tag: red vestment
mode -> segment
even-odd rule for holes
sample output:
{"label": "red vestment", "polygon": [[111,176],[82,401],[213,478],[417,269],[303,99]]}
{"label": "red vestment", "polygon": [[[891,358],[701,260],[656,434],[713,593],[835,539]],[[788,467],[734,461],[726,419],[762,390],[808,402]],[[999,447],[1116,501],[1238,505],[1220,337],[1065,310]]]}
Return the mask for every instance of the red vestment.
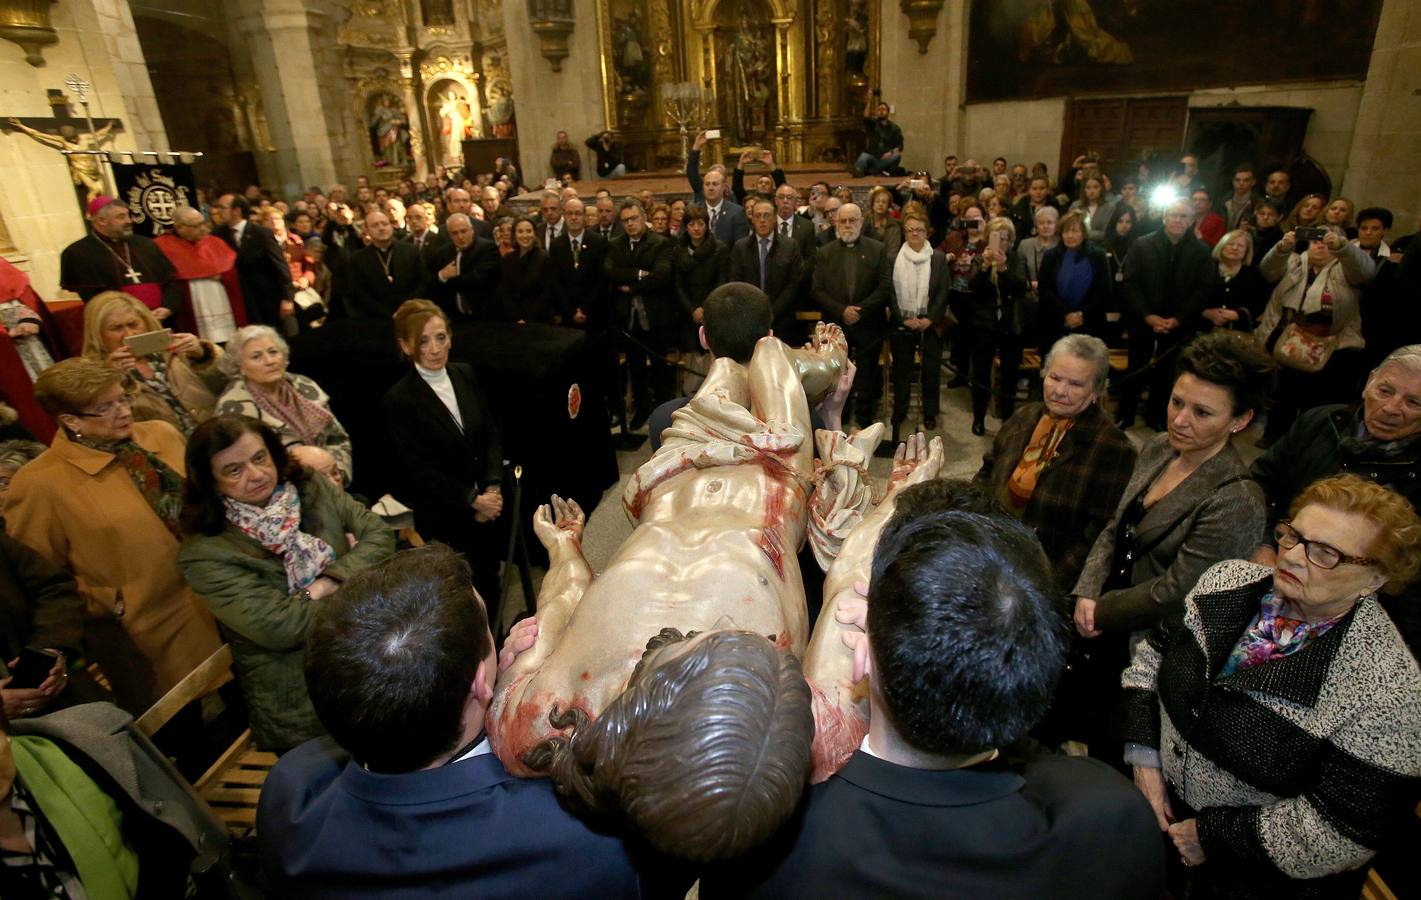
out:
{"label": "red vestment", "polygon": [[194,243],[169,232],[154,238],[154,243],[175,268],[178,280],[183,283],[184,302],[178,313],[176,331],[196,333],[197,327],[188,284],[192,279],[218,278],[226,292],[236,326],[240,328],[247,324],[246,307],[235,265],[238,253],[225,241],[210,234]]}

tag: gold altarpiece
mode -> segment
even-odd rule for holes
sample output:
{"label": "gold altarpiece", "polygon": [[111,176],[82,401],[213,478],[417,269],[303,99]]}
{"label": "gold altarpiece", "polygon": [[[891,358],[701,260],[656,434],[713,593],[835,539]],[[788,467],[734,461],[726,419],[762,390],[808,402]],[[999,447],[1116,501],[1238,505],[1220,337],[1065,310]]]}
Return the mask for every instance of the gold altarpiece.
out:
{"label": "gold altarpiece", "polygon": [[723,139],[711,146],[711,153],[728,158],[743,146],[772,149],[780,163],[842,161],[863,142],[862,113],[869,90],[878,83],[880,35],[879,3],[866,0],[596,0],[600,63],[605,120],[625,144],[629,163],[642,170],[674,168],[681,162],[681,135],[663,85],[695,85],[712,100],[698,125],[721,130]]}

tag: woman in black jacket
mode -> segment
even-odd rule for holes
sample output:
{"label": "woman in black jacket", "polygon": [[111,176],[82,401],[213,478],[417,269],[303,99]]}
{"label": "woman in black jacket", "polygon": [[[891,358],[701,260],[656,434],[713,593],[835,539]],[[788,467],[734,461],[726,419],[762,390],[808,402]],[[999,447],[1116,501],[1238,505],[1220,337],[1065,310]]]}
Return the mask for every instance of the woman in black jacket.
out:
{"label": "woman in black jacket", "polygon": [[[985,242],[979,257],[980,264],[969,281],[969,304],[966,312],[970,323],[971,387],[973,413],[972,434],[980,436],[985,433],[985,418],[990,397],[993,360],[1000,356],[1000,371],[998,382],[998,414],[1004,420],[1012,414],[1025,333],[1034,321],[1034,312],[1029,308],[1028,283],[1012,270],[1016,229],[1010,219],[1000,216],[989,221],[984,232]],[[997,249],[993,245],[993,233],[1001,232]]]}
{"label": "woman in black jacket", "polygon": [[921,352],[923,429],[930,431],[936,429],[939,410],[942,350],[938,329],[946,320],[951,275],[945,254],[928,244],[929,220],[921,204],[911,202],[904,211],[901,225],[907,238],[893,258],[892,275],[895,301],[891,308],[893,326],[889,338],[892,355],[893,409],[892,422],[896,439],[899,426],[906,419],[916,354]]}
{"label": "woman in black jacket", "polygon": [[1262,276],[1254,264],[1252,238],[1248,230],[1238,229],[1225,234],[1211,251],[1215,264],[1208,291],[1191,324],[1195,330],[1206,331],[1218,328],[1247,332],[1254,330],[1271,294],[1272,287]]}
{"label": "woman in black jacket", "polygon": [[439,307],[428,300],[409,300],[403,303],[393,316],[398,345],[413,367],[383,398],[384,418],[404,475],[404,498],[413,507],[415,525],[422,538],[444,542],[465,555],[473,571],[473,583],[484,600],[494,632],[498,635],[499,563],[506,538],[501,515],[502,450],[500,436],[471,365],[450,361],[451,335],[448,319]]}
{"label": "woman in black jacket", "polygon": [[1083,216],[1077,211],[1063,216],[1058,226],[1061,241],[1043,256],[1038,273],[1039,318],[1040,346],[1048,347],[1067,334],[1102,335],[1111,287],[1109,265],[1105,252],[1085,237],[1086,230]]}
{"label": "woman in black jacket", "polygon": [[729,266],[729,248],[709,231],[708,215],[702,206],[689,206],[685,213],[680,242],[674,252],[676,295],[682,312],[676,334],[677,343],[684,352],[702,353],[697,332],[701,324],[701,308],[709,293],[728,280]]}
{"label": "woman in black jacket", "polygon": [[1139,213],[1127,203],[1122,202],[1117,205],[1106,230],[1106,235],[1103,244],[1107,265],[1107,280],[1109,292],[1106,309],[1106,318],[1101,336],[1111,347],[1123,346],[1123,310],[1124,300],[1120,289],[1123,261],[1132,245],[1143,233],[1139,220]]}
{"label": "woman in black jacket", "polygon": [[548,324],[556,324],[555,308],[546,276],[547,256],[539,239],[532,219],[524,217],[517,220],[514,226],[514,251],[500,258],[501,275],[498,288],[500,305],[504,319],[511,322],[536,322]]}

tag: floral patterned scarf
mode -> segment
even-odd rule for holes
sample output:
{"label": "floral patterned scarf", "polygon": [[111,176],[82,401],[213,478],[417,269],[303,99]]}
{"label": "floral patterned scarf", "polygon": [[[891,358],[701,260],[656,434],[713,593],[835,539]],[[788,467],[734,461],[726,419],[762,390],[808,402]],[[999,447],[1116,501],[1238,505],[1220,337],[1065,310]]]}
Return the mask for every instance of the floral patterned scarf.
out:
{"label": "floral patterned scarf", "polygon": [[301,531],[301,508],[299,494],[294,484],[285,481],[272,495],[263,507],[223,498],[227,520],[240,531],[255,540],[270,552],[282,558],[288,578],[288,587],[293,593],[304,589],[314,582],[335,558],[333,547],[320,538]]}
{"label": "floral patterned scarf", "polygon": [[1263,597],[1259,615],[1244,633],[1225,664],[1221,674],[1225,676],[1269,661],[1281,659],[1302,649],[1312,640],[1326,633],[1343,617],[1312,623],[1303,620],[1283,616],[1284,602],[1271,591]]}
{"label": "floral patterned scarf", "polygon": [[169,531],[180,541],[184,538],[178,523],[182,507],[182,492],[183,478],[156,455],[131,440],[106,443],[75,436],[74,441],[82,445],[114,456],[115,461],[124,467],[136,489]]}
{"label": "floral patterned scarf", "polygon": [[160,353],[144,358],[153,370],[153,377],[145,378],[136,368],[128,370],[127,377],[130,384],[146,386],[160,397],[171,410],[176,420],[175,424],[185,437],[190,437],[198,423],[178,397],[172,383],[166,360]]}

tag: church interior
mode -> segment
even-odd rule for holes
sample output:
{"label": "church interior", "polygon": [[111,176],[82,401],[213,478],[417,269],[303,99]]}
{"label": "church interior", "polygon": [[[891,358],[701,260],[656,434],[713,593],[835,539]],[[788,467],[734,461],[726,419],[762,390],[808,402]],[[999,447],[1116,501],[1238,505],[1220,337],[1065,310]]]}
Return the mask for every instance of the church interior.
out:
{"label": "church interior", "polygon": [[[717,233],[715,215],[694,204],[706,204],[707,190],[697,181],[688,182],[688,168],[714,180],[719,166],[725,179],[725,196],[729,197],[731,172],[744,202],[742,186],[763,194],[747,203],[734,246],[742,248],[743,260],[753,260],[758,235],[760,290],[767,293],[768,261],[778,238],[752,224],[756,212],[767,224],[777,187],[793,187],[792,210],[779,220],[786,239],[802,226],[809,249],[795,251],[795,278],[804,277],[794,301],[800,305],[781,318],[783,310],[776,309],[775,335],[782,320],[799,339],[812,338],[810,350],[832,379],[819,372],[824,388],[815,399],[813,421],[804,409],[806,388],[794,383],[793,404],[796,414],[804,412],[798,435],[809,443],[797,448],[808,458],[807,473],[775,460],[763,464],[767,473],[790,471],[801,496],[801,520],[788,528],[800,545],[788,553],[757,535],[754,552],[748,555],[759,565],[763,554],[783,579],[796,551],[803,567],[814,567],[814,525],[852,520],[855,524],[872,520],[875,528],[885,528],[884,521],[871,519],[876,508],[896,496],[917,466],[939,478],[986,480],[996,451],[999,469],[1002,436],[1008,432],[1014,401],[1050,405],[1040,385],[1050,365],[1051,341],[1016,348],[1014,378],[1004,348],[987,348],[984,364],[942,341],[933,364],[927,348],[933,341],[926,302],[920,309],[893,310],[879,315],[883,322],[896,322],[900,339],[906,333],[908,369],[933,367],[942,376],[941,399],[926,400],[925,390],[939,391],[936,381],[918,383],[916,369],[901,382],[895,367],[900,348],[886,349],[893,338],[875,337],[870,353],[863,358],[853,326],[859,324],[860,306],[840,303],[834,327],[826,327],[834,316],[819,302],[832,288],[806,264],[812,257],[822,266],[826,251],[861,248],[859,231],[850,238],[823,212],[825,197],[832,193],[836,209],[856,209],[880,234],[898,228],[898,241],[882,269],[876,269],[890,305],[895,291],[908,291],[908,262],[900,270],[890,256],[913,246],[911,253],[920,253],[924,273],[940,263],[952,288],[942,288],[943,305],[957,303],[977,289],[969,285],[971,271],[981,274],[983,262],[975,270],[964,269],[955,275],[947,266],[969,259],[961,255],[965,244],[986,255],[989,245],[993,254],[998,246],[975,233],[992,198],[976,191],[996,185],[997,211],[985,218],[1013,230],[1001,252],[1003,270],[1013,242],[1035,241],[1037,257],[1027,278],[1020,279],[1021,290],[1037,297],[1037,264],[1045,247],[1039,240],[1040,202],[1026,188],[1037,180],[1036,167],[1060,198],[1059,216],[1050,216],[1052,227],[1069,219],[1093,244],[1109,247],[1103,226],[1090,231],[1088,202],[1082,215],[1067,213],[1080,190],[1078,203],[1085,202],[1086,171],[1113,179],[1111,199],[1124,187],[1146,195],[1154,186],[1170,194],[1152,210],[1152,229],[1165,229],[1173,205],[1189,200],[1200,189],[1212,197],[1212,212],[1231,216],[1224,245],[1242,234],[1250,242],[1245,268],[1262,266],[1263,252],[1253,257],[1253,205],[1279,204],[1285,221],[1274,241],[1297,226],[1325,225],[1323,207],[1330,199],[1350,198],[1346,223],[1338,223],[1337,248],[1319,233],[1312,238],[1300,238],[1300,255],[1312,244],[1323,244],[1343,258],[1346,240],[1356,243],[1360,221],[1353,221],[1355,213],[1379,208],[1386,213],[1387,238],[1394,246],[1366,246],[1370,278],[1390,259],[1394,276],[1405,254],[1415,279],[1416,233],[1421,230],[1421,0],[1253,0],[1249,3],[1220,3],[1217,0],[0,0],[0,256],[6,265],[0,291],[18,285],[14,297],[0,297],[0,302],[19,299],[23,287],[47,307],[29,333],[15,331],[15,338],[32,337],[53,323],[71,356],[94,356],[86,307],[97,291],[76,290],[71,282],[62,283],[61,260],[67,249],[88,236],[101,244],[138,288],[153,287],[146,264],[135,271],[136,257],[119,257],[114,248],[123,242],[104,234],[103,242],[94,225],[111,203],[126,209],[141,234],[195,241],[179,231],[176,215],[184,207],[224,227],[215,205],[223,198],[223,211],[245,194],[252,208],[287,222],[293,233],[304,214],[308,240],[320,248],[325,224],[325,265],[328,274],[338,260],[357,275],[328,275],[324,286],[313,276],[304,280],[284,227],[273,241],[278,280],[285,280],[285,264],[293,265],[294,281],[273,294],[266,316],[256,314],[246,274],[237,268],[249,264],[241,255],[241,230],[217,269],[193,250],[178,249],[190,268],[174,257],[176,275],[167,276],[170,287],[190,280],[206,283],[207,295],[240,301],[240,292],[247,292],[250,314],[228,320],[227,336],[246,334],[250,324],[269,324],[282,331],[290,346],[271,333],[302,382],[310,384],[288,392],[284,407],[269,407],[262,397],[245,398],[250,419],[294,411],[316,430],[339,431],[346,456],[339,455],[337,443],[321,444],[332,451],[325,471],[341,490],[350,484],[350,444],[358,448],[354,494],[370,502],[389,529],[391,554],[397,535],[402,549],[423,546],[417,527],[420,511],[399,492],[409,478],[408,449],[388,422],[397,397],[394,386],[424,378],[439,400],[423,397],[443,428],[460,441],[477,430],[478,417],[488,412],[501,419],[503,456],[492,461],[510,463],[505,471],[452,491],[444,481],[425,484],[423,498],[442,491],[460,495],[460,522],[470,535],[502,514],[517,524],[509,531],[497,531],[497,546],[473,564],[473,585],[497,592],[499,603],[487,604],[491,634],[502,650],[525,637],[541,664],[547,653],[523,614],[533,611],[540,591],[552,585],[573,595],[600,580],[611,584],[600,597],[614,592],[634,593],[637,582],[613,582],[604,571],[626,563],[624,548],[646,538],[639,517],[655,478],[674,478],[695,467],[707,497],[722,490],[722,456],[740,462],[753,455],[757,465],[771,453],[763,448],[784,437],[778,429],[735,431],[725,421],[740,428],[743,421],[696,417],[705,413],[692,399],[674,421],[681,430],[695,426],[714,436],[716,453],[707,453],[675,469],[653,450],[659,444],[655,408],[683,394],[692,394],[708,380],[721,391],[715,367],[721,359],[706,336],[709,305],[685,301],[678,333],[649,350],[637,337],[649,340],[656,327],[649,327],[638,284],[671,272],[629,263],[626,280],[617,289],[635,300],[616,307],[617,333],[609,325],[598,335],[566,285],[587,284],[576,277],[539,289],[539,299],[555,309],[544,321],[525,320],[515,311],[497,320],[479,319],[469,308],[475,298],[454,287],[472,265],[464,255],[466,248],[499,241],[492,232],[496,216],[509,233],[489,259],[490,283],[508,285],[523,276],[514,270],[520,252],[513,237],[526,229],[546,250],[550,272],[556,257],[553,244],[561,240],[567,265],[575,272],[585,245],[567,239],[569,189],[578,215],[585,207],[590,234],[600,220],[606,246],[619,239],[626,255],[636,252],[638,214],[650,221],[664,209],[661,232],[671,215],[667,205],[682,201],[667,242],[673,240],[689,260],[699,246],[690,237],[690,219],[703,223],[696,234]],[[1242,816],[1229,819],[1226,837],[1220,824],[1201,838],[1197,832],[1173,833],[1160,804],[1166,809],[1172,796],[1179,812],[1187,811],[1172,782],[1167,787],[1162,780],[1154,796],[1142,785],[1151,809],[1137,803],[1152,853],[1156,818],[1165,833],[1164,852],[1172,868],[1158,876],[1173,891],[1179,880],[1180,866],[1202,865],[1203,849],[1245,839],[1239,835],[1249,834],[1240,864],[1262,869],[1295,887],[1296,880],[1317,874],[1335,858],[1348,857],[1342,893],[1320,893],[1317,896],[1358,896],[1369,900],[1393,900],[1421,890],[1421,869],[1391,834],[1385,840],[1369,832],[1367,825],[1344,819],[1362,807],[1338,796],[1352,797],[1346,779],[1361,771],[1368,781],[1355,792],[1380,809],[1396,797],[1407,799],[1401,812],[1407,841],[1414,840],[1421,829],[1421,734],[1416,731],[1414,717],[1404,726],[1413,728],[1394,741],[1392,732],[1372,741],[1351,735],[1323,774],[1343,782],[1327,784],[1336,793],[1316,801],[1325,811],[1310,815],[1297,831],[1279,829],[1266,835],[1274,846],[1248,829],[1266,831],[1270,824]],[[1345,398],[1352,419],[1330,431],[1340,454],[1365,443],[1384,445],[1386,465],[1409,466],[1405,478],[1415,479],[1421,470],[1421,443],[1407,443],[1421,433],[1421,296],[1394,297],[1400,310],[1389,320],[1417,328],[1374,356],[1364,355],[1360,337],[1353,346],[1333,333],[1324,352],[1353,351],[1356,369],[1324,386],[1318,369],[1267,384],[1267,406],[1260,400],[1245,416],[1239,411],[1228,435],[1220,435],[1238,472],[1220,480],[1211,497],[1217,502],[1223,488],[1260,493],[1254,488],[1257,467],[1280,442],[1297,456],[1307,455],[1307,442],[1271,429],[1282,417],[1274,403],[1280,391],[1332,390],[1342,383],[1345,396],[1327,397],[1340,406]],[[499,674],[518,664],[516,653],[507,660],[493,655],[493,674],[469,693],[496,724],[460,736],[470,753],[499,754],[501,778],[530,758],[542,758],[544,770],[561,767],[573,789],[560,780],[560,794],[604,799],[615,791],[603,784],[595,788],[578,781],[594,752],[580,748],[583,758],[576,764],[568,761],[568,745],[558,746],[558,735],[537,734],[544,743],[529,740],[529,751],[512,763],[499,740],[508,741],[514,725],[536,731],[528,722],[536,715],[554,723],[554,729],[571,727],[568,722],[589,733],[587,709],[552,706],[499,709],[508,697],[506,681],[497,681]],[[309,735],[280,747],[267,747],[244,726],[233,729],[241,735],[214,762],[212,753],[192,772],[182,774],[200,787],[202,801],[211,804],[222,818],[218,828],[246,846],[255,846],[259,788],[284,752],[297,756]],[[431,300],[410,292],[374,312],[359,312],[353,300],[344,317],[333,310],[325,324],[309,327],[302,308],[291,306],[302,293],[351,290],[351,281],[367,276],[395,294],[401,263],[363,217],[385,218],[371,204],[356,217],[336,193],[367,204],[396,199],[400,220],[393,223],[397,243],[418,271],[411,282],[429,288]],[[215,709],[222,683],[245,677],[240,642],[230,640],[230,626],[219,629],[206,620],[212,647],[198,655],[206,660],[158,694],[164,699],[151,708],[162,723],[139,721],[140,728],[168,728],[167,719],[184,703],[201,713],[205,698],[210,726],[230,724]],[[1181,347],[1167,350],[1165,336],[1172,326],[1159,326],[1159,316],[1138,316],[1135,326],[1148,322],[1159,335],[1159,357],[1150,357],[1152,343],[1144,351],[1144,366],[1138,360],[1133,336],[1122,337],[1121,313],[1113,308],[1113,337],[1103,326],[1098,341],[1102,351],[1091,404],[1105,410],[1110,397],[1117,411],[1120,382],[1165,364],[1167,354],[1186,355]],[[1415,409],[1408,409],[1405,439],[1386,440],[1380,431],[1369,432],[1370,420],[1360,410],[1359,391],[1371,391],[1375,377],[1397,352],[1416,350],[1408,376],[1416,379]],[[1266,525],[1278,535],[1279,554],[1261,565],[1271,565],[1298,546],[1295,558],[1332,561],[1332,566],[1313,567],[1343,573],[1348,565],[1376,564],[1383,555],[1324,544],[1316,534],[1304,535],[1289,522],[1315,520],[1269,506]],[[1272,734],[1305,720],[1311,728],[1313,705],[1336,698],[1314,686],[1310,697],[1294,695],[1266,683],[1233,693],[1266,698]],[[440,319],[447,327],[442,340],[451,340],[457,330],[459,346],[449,357],[483,379],[482,391],[494,401],[475,415],[457,378],[441,375],[446,359],[427,367],[423,340],[434,340]],[[837,582],[829,564],[822,567],[831,574],[812,590],[823,590],[821,622],[831,620],[832,589],[860,601],[854,590],[866,596],[873,546],[856,545],[836,533],[833,552],[855,553],[863,588],[844,574]],[[1162,447],[1167,435],[1183,441],[1162,419],[1146,413],[1137,425],[1133,410],[1116,424],[1124,455],[1121,458],[1133,465],[1140,448]],[[910,245],[908,208],[918,198],[953,194],[953,209],[940,220],[962,235],[932,234],[924,213],[917,221],[932,235],[926,252],[915,238]],[[869,405],[883,401],[884,415],[860,416],[856,430],[849,421],[854,400],[843,406],[849,388],[838,377],[854,365],[862,379],[865,371],[881,369]],[[862,661],[869,658],[869,636],[860,632],[862,647],[844,640],[848,653],[832,641],[854,673],[852,704],[865,714],[885,702],[876,689],[870,693]],[[805,651],[815,622],[788,617],[791,624],[758,628],[777,650]],[[1094,541],[1106,522],[1119,526],[1126,515],[1147,515],[1144,492],[1136,505],[1091,521],[1091,540],[1070,555],[1078,575],[1090,550],[1098,567],[1106,566]],[[1121,692],[1120,676],[1131,653],[1158,666],[1163,650],[1146,643],[1142,630],[1120,648],[1110,691]],[[45,444],[82,438],[66,421],[88,425],[89,410],[58,415],[46,423],[47,434],[35,434]],[[1295,848],[1311,846],[1306,842],[1325,832],[1326,850],[1276,869],[1266,854],[1280,843]],[[1029,423],[1019,439],[1037,449],[1043,441],[1063,440],[1069,429],[1084,430],[1079,423],[1061,428],[1047,411],[1035,432]],[[824,409],[816,401],[837,396],[841,408],[834,413],[832,431],[837,432],[842,414],[842,440],[835,442],[821,431],[821,459],[809,449]],[[1242,219],[1224,205],[1240,171],[1256,172],[1256,187],[1250,182],[1250,206]],[[813,508],[807,497],[828,485],[856,494],[858,507]],[[1281,359],[1275,347],[1305,319],[1303,301],[1280,322],[1267,344],[1264,359]],[[1241,809],[1275,799],[1270,792],[1278,785],[1250,783],[1248,777],[1230,783],[1245,798],[1237,804]],[[633,683],[660,647],[648,645],[644,634],[634,644],[627,673],[621,673],[618,690],[628,675]],[[249,376],[244,368],[225,373],[232,381],[209,398],[206,415],[231,411],[226,402],[235,384]],[[291,891],[304,896],[405,896],[366,885],[363,892],[347,884],[338,890]],[[1335,622],[1301,637],[1307,628],[1290,632],[1275,643],[1333,638],[1329,646],[1340,644],[1345,627],[1328,631]],[[1001,161],[1003,181],[961,179],[957,163],[980,163],[980,172]],[[1077,605],[1066,613],[1068,639],[1098,636],[1089,617],[1083,622]],[[735,879],[717,880],[712,868],[701,884],[707,895],[740,896]],[[876,130],[888,120],[897,125],[901,150],[882,154]],[[27,372],[2,372],[32,394],[42,366],[25,359]],[[599,174],[604,160],[598,142],[603,135],[616,142],[618,171]],[[1421,683],[1414,655],[1400,655],[1398,683]],[[1122,262],[1128,250],[1110,251],[1110,291],[1126,280]],[[961,309],[935,310],[938,336],[951,335]],[[1278,170],[1292,178],[1280,197],[1263,194],[1265,179]],[[576,161],[577,175],[561,178],[549,155],[570,152]],[[399,316],[409,314],[410,303],[424,303],[419,325],[427,330],[405,333]],[[1004,474],[991,503],[1009,499],[1023,469]],[[676,565],[669,568],[696,570],[699,548],[677,546]],[[735,363],[752,372],[757,359],[761,372],[770,371],[769,352],[747,353]],[[300,586],[293,580],[291,598],[313,601],[312,590],[318,582],[313,572]],[[1318,270],[1300,276],[1299,295],[1316,301]],[[1222,239],[1223,223],[1207,248],[1199,248],[1205,269],[1221,260],[1213,245]],[[770,582],[764,565],[744,580],[747,596]],[[1125,773],[1133,743],[1125,758],[1111,761],[1123,773],[1115,787],[1137,800]],[[861,739],[865,754],[874,733],[864,724],[842,756],[854,754]],[[1185,759],[1189,736],[1170,728],[1163,735],[1176,742],[1173,752]],[[493,185],[500,173],[513,171],[517,185],[503,197]],[[555,502],[556,524],[540,506],[559,493],[563,497],[576,498],[569,508]],[[1005,764],[991,748],[991,758],[959,753],[954,762]],[[838,273],[851,285],[865,270],[851,258]],[[1201,636],[1203,661],[1223,666],[1217,647]],[[751,376],[723,382],[733,384],[748,411]],[[718,618],[674,633],[687,644]],[[1309,198],[1319,199],[1313,220],[1304,223],[1296,214]],[[874,198],[888,193],[902,209],[874,211]],[[415,239],[414,219],[438,219],[438,226]],[[1297,746],[1313,749],[1331,739],[1332,735],[1299,737]],[[1130,574],[1139,574],[1134,555],[1109,560]],[[1200,616],[1196,607],[1187,624],[1203,636],[1209,616]],[[175,512],[158,532],[165,542],[180,526]],[[337,529],[336,545],[342,536],[357,548],[357,525]],[[994,310],[987,324],[977,323],[979,333],[1000,327],[997,321],[1010,314]],[[1094,600],[1069,588],[1061,592],[1073,604],[1083,598],[1094,616]],[[1388,755],[1383,765],[1357,748],[1358,741]],[[1005,305],[1005,289],[996,281],[997,268],[987,291]],[[794,371],[798,379],[807,366],[776,359],[782,373]],[[1165,407],[1158,379],[1149,387],[1150,403]],[[1317,404],[1296,404],[1289,408],[1299,423]],[[1059,896],[1093,896],[1085,886],[1062,887]],[[435,263],[425,245],[425,236],[440,232]],[[437,765],[408,767],[419,771],[469,759],[467,756],[443,757]],[[179,409],[186,436],[203,428]],[[80,588],[97,594],[115,591],[80,578]],[[152,320],[155,331],[189,319],[166,320],[167,312]],[[201,358],[215,368],[221,352],[236,356],[232,345]],[[824,730],[824,717],[818,692],[812,725]],[[1050,333],[1054,339],[1081,327],[1065,312],[1065,322],[1073,324]],[[275,575],[280,600],[286,600],[286,568]],[[601,301],[612,295],[611,281],[591,287]],[[926,291],[930,277],[935,291],[940,271],[922,275],[921,286],[912,290]],[[1131,476],[1130,466],[1114,473],[1119,483],[1116,498]],[[1257,316],[1271,300],[1268,287],[1259,288]],[[596,384],[615,382],[607,408]],[[922,321],[921,335],[909,334],[901,320]],[[384,775],[365,765],[374,793]],[[0,322],[0,349],[9,351],[7,323]],[[1068,756],[1085,746],[1073,740],[1060,742]],[[664,499],[646,505],[664,515],[672,502]],[[1380,584],[1351,594],[1375,600]],[[11,848],[0,841],[0,870],[6,866]],[[428,207],[430,213],[411,216],[406,229],[406,208]],[[118,589],[116,622],[122,622],[124,591]],[[558,529],[574,534],[575,554],[567,550],[567,535],[557,536]],[[159,300],[128,292],[162,313]],[[535,220],[552,203],[558,214],[553,219]],[[1409,642],[1416,634],[1415,615],[1403,631]],[[1404,600],[1419,602],[1413,577]],[[517,691],[532,679],[515,669]],[[727,248],[724,262],[726,273],[738,265]],[[875,163],[894,157],[883,169],[863,167],[866,159]],[[105,268],[112,262],[102,251],[89,248]],[[450,452],[466,463],[470,444]],[[1259,507],[1258,525],[1264,527],[1263,501],[1246,498]],[[589,842],[588,856],[612,851]],[[463,212],[456,210],[451,195],[463,193]],[[1129,214],[1130,224],[1142,220],[1144,206]],[[231,494],[216,506],[230,510],[236,504]],[[1143,747],[1154,753],[1153,769],[1158,770],[1161,748]],[[190,310],[198,303],[198,293],[184,294]],[[1230,553],[1225,559],[1241,564],[1247,553]],[[1101,417],[1103,430],[1117,421],[1108,413]],[[665,419],[666,433],[675,437],[670,411]],[[1056,449],[1053,443],[1040,465],[1047,467]],[[300,639],[284,649],[300,657]],[[1236,334],[1241,328],[1217,323],[1219,330]],[[1333,294],[1320,301],[1332,316]],[[1262,613],[1251,628],[1273,623]],[[781,496],[768,506],[783,515]],[[317,213],[314,198],[332,202]],[[1367,465],[1358,464],[1346,470],[1367,474]],[[0,401],[6,401],[5,379],[0,377]],[[331,233],[344,243],[332,253]],[[1421,693],[1409,699],[1413,707],[1421,709]],[[582,567],[559,565],[576,556]],[[399,769],[381,770],[403,778],[408,772]],[[1265,409],[1272,411],[1275,420],[1264,425]],[[575,616],[546,619],[564,625]],[[1184,190],[1183,198],[1170,193],[1171,185]],[[1063,286],[1080,271],[1061,275]],[[665,288],[668,299],[683,282]],[[831,456],[840,474],[829,476]],[[1371,869],[1372,852],[1385,843]],[[363,275],[352,260],[371,267]],[[1155,896],[1190,896],[1188,893],[1156,893]],[[1240,511],[1236,522],[1254,522]],[[559,136],[566,134],[568,146],[558,147]],[[35,852],[34,866],[48,867]],[[1145,896],[1123,889],[1117,896]],[[188,477],[188,493],[200,479]],[[339,214],[351,214],[351,221],[336,221]],[[16,304],[11,311],[30,322]],[[1163,394],[1175,401],[1167,381]],[[681,268],[674,269],[674,278],[685,279]],[[599,867],[590,877],[608,877]],[[645,373],[650,368],[653,383],[649,389]],[[126,712],[140,715],[142,710],[125,706]],[[607,263],[606,278],[611,279],[614,267]],[[1037,474],[1030,475],[1027,500]],[[5,709],[17,724],[22,716]],[[10,366],[10,355],[0,356],[0,362]],[[589,516],[583,533],[582,508]],[[548,808],[559,809],[549,793]],[[396,332],[392,335],[388,322],[394,317]],[[626,402],[630,396],[637,408],[634,413]],[[641,196],[642,205],[624,203]],[[492,526],[477,535],[496,534]],[[185,543],[182,534],[169,547]],[[1106,556],[1125,544],[1112,544]],[[182,703],[166,699],[181,693]],[[795,783],[796,791],[804,786],[805,777]],[[0,895],[8,883],[0,876]],[[995,896],[1014,896],[1008,888]],[[1177,357],[1168,355],[1170,372]],[[1274,659],[1282,659],[1287,651],[1278,650]],[[1266,892],[1246,896],[1283,896]],[[0,514],[7,511],[0,493]],[[682,896],[687,885],[675,882]],[[12,269],[24,278],[8,278]],[[762,390],[764,376],[753,383]],[[313,464],[303,462],[312,471],[321,471]],[[1016,166],[1024,170],[1017,183]],[[343,579],[331,581],[331,592]],[[1220,773],[1209,763],[1209,775]],[[520,887],[535,896],[536,888]],[[1133,389],[1140,401],[1139,381]],[[643,643],[647,645],[645,658],[640,655]]]}

